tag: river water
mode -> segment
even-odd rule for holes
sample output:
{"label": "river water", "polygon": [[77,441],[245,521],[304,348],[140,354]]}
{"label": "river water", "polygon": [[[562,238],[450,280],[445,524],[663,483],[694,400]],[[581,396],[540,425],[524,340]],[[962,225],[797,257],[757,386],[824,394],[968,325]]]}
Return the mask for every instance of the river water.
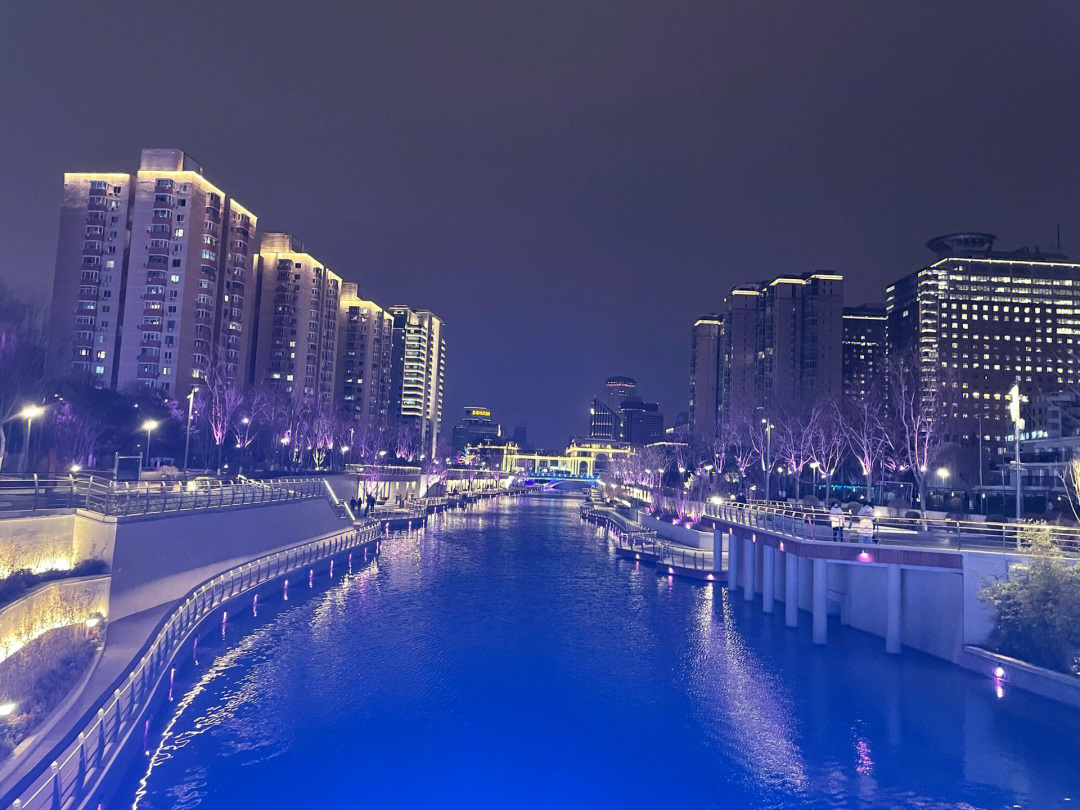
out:
{"label": "river water", "polygon": [[121,800],[143,808],[437,808],[441,807],[630,808],[1080,808],[1080,715],[1008,687],[1000,698],[989,680],[912,650],[887,657],[882,640],[839,625],[830,626],[828,646],[813,646],[806,613],[797,631],[722,588],[658,576],[655,569],[616,559],[599,531],[579,521],[574,501],[538,498],[484,505],[471,513],[442,515],[420,534],[389,539],[377,563],[336,580],[308,593],[294,584],[294,599],[243,619],[186,677],[157,747],[133,771]]}

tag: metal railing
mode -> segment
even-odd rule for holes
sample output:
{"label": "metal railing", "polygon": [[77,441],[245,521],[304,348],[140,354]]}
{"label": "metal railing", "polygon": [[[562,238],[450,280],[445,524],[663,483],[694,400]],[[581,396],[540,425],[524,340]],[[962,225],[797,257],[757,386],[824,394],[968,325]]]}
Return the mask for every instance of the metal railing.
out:
{"label": "metal railing", "polygon": [[710,503],[705,506],[706,516],[726,522],[805,540],[832,541],[836,533],[843,542],[877,542],[895,545],[1032,553],[1031,536],[1033,529],[1043,532],[1058,550],[1071,555],[1080,554],[1080,529],[1043,524],[1007,523],[882,515],[866,516],[844,514],[839,517],[823,509],[774,504],[745,504],[732,502]]}
{"label": "metal railing", "polygon": [[398,520],[422,520],[426,518],[427,510],[423,505],[412,505],[406,504],[405,506],[387,505],[376,505],[369,513],[370,518],[377,521]]}
{"label": "metal railing", "polygon": [[0,511],[35,511],[41,509],[65,509],[76,508],[84,505],[88,478],[74,475],[50,476],[31,474],[25,476],[11,477],[0,477]]}
{"label": "metal railing", "polygon": [[92,477],[88,481],[85,498],[85,508],[107,515],[134,515],[257,504],[278,501],[325,497],[330,497],[330,491],[323,478],[278,478],[262,480],[240,479],[225,481],[214,479],[195,479],[188,481],[151,481],[121,482]]}
{"label": "metal railing", "polygon": [[131,733],[137,733],[138,720],[167,672],[175,656],[198,626],[216,607],[269,581],[326,559],[332,555],[373,540],[378,536],[378,525],[371,524],[358,529],[352,529],[254,560],[231,569],[191,591],[161,624],[140,655],[114,682],[111,694],[107,692],[66,737],[43,758],[41,765],[0,801],[0,807],[27,810],[58,809],[85,799],[106,767]]}
{"label": "metal railing", "polygon": [[579,510],[583,519],[604,522],[619,529],[614,540],[619,547],[628,551],[654,555],[658,564],[704,571],[712,571],[711,554],[702,550],[676,545],[658,537],[655,531],[627,518],[611,508],[601,506],[587,501]]}

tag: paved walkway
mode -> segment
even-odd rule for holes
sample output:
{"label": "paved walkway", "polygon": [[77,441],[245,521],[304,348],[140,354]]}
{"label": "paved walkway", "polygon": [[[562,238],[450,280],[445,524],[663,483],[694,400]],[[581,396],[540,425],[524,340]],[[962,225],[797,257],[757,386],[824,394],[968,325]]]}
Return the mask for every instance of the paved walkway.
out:
{"label": "paved walkway", "polygon": [[84,687],[76,697],[58,710],[60,714],[49,717],[45,730],[29,738],[0,773],[0,795],[6,794],[26,773],[33,769],[50,749],[68,735],[82,718],[106,692],[116,679],[126,671],[160,622],[177,602],[168,602],[109,623],[107,627],[104,650]]}

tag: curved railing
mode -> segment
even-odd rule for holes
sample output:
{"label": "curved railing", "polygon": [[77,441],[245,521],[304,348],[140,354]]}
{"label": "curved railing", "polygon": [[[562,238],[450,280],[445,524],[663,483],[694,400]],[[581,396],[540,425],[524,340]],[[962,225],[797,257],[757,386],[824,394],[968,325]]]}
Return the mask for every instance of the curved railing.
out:
{"label": "curved railing", "polygon": [[103,771],[132,731],[174,658],[193,631],[220,605],[269,581],[324,560],[337,553],[376,539],[380,533],[378,523],[370,523],[263,557],[228,570],[191,591],[162,622],[128,670],[114,681],[114,692],[105,694],[62,741],[42,758],[42,763],[0,801],[0,807],[16,810],[57,810],[86,798]]}
{"label": "curved railing", "polygon": [[[875,541],[914,546],[928,545],[983,550],[1031,552],[1029,533],[1033,524],[1002,523],[934,518],[848,515],[836,516],[823,509],[773,504],[748,504],[725,501],[705,504],[705,513],[709,518],[806,540],[830,541],[834,539],[834,529],[839,522],[839,536],[842,541],[859,542]],[[1039,524],[1039,528],[1058,549],[1067,554],[1080,554],[1080,529]]]}
{"label": "curved railing", "polygon": [[91,477],[88,482],[85,503],[87,509],[107,515],[135,515],[256,504],[287,500],[327,497],[329,491],[323,478],[278,478],[261,480],[243,479],[224,481],[213,479],[182,481],[152,481],[120,482]]}

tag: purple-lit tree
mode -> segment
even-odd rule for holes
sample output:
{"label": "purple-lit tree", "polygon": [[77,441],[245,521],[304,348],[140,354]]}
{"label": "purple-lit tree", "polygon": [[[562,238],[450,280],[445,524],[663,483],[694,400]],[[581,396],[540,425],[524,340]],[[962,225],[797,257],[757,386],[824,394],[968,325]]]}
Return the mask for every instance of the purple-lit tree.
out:
{"label": "purple-lit tree", "polygon": [[833,477],[839,467],[844,455],[845,443],[844,430],[839,409],[832,400],[823,400],[816,405],[811,414],[808,427],[808,444],[810,460],[815,463],[825,479],[824,501],[828,502],[831,496],[831,489]]}
{"label": "purple-lit tree", "polygon": [[883,386],[877,385],[864,396],[848,398],[844,404],[841,423],[847,447],[860,466],[865,479],[867,501],[871,500],[874,476],[875,471],[885,466],[885,458],[890,445],[886,424],[886,401]]}
{"label": "purple-lit tree", "polygon": [[774,430],[773,445],[775,457],[786,465],[795,485],[795,495],[797,501],[801,498],[801,479],[803,470],[811,458],[810,444],[812,431],[811,420],[801,411],[789,410],[778,419]]}
{"label": "purple-lit tree", "polygon": [[394,450],[395,454],[399,460],[412,462],[417,454],[417,446],[419,438],[416,429],[410,424],[406,423],[402,423],[397,426],[394,435]]}
{"label": "purple-lit tree", "polygon": [[904,468],[910,470],[918,491],[924,527],[926,520],[926,481],[932,467],[949,444],[949,426],[950,412],[948,400],[952,393],[950,382],[936,378],[924,385],[917,356],[912,351],[890,357],[887,367],[889,391],[890,417],[896,426],[892,436],[892,449]]}
{"label": "purple-lit tree", "polygon": [[201,410],[205,415],[209,431],[216,448],[216,466],[220,469],[222,462],[222,447],[233,424],[233,418],[243,402],[243,391],[232,376],[227,373],[227,367],[223,356],[219,354],[206,373],[206,378],[196,396],[204,401]]}
{"label": "purple-lit tree", "polygon": [[740,486],[746,495],[747,478],[748,472],[754,463],[756,451],[750,437],[751,432],[746,415],[741,415],[730,420],[727,427],[731,457],[740,477]]}
{"label": "purple-lit tree", "polygon": [[52,414],[51,426],[53,442],[60,460],[66,468],[73,464],[86,465],[98,441],[104,434],[108,426],[103,412],[89,407],[82,407],[71,401],[63,401],[56,408]]}

